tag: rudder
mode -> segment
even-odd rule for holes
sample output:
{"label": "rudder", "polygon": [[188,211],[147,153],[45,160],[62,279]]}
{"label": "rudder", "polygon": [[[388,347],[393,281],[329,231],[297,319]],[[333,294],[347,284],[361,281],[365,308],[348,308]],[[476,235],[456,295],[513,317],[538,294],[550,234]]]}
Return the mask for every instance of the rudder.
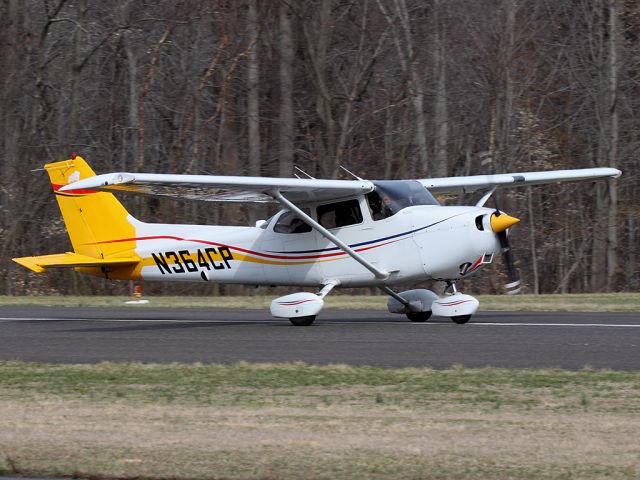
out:
{"label": "rudder", "polygon": [[119,255],[128,251],[133,252],[135,245],[135,221],[113,194],[94,190],[75,190],[60,192],[61,187],[89,177],[96,176],[94,172],[82,157],[75,155],[72,159],[51,163],[44,166],[48,174],[74,250],[76,253],[96,258],[106,258],[110,256]]}

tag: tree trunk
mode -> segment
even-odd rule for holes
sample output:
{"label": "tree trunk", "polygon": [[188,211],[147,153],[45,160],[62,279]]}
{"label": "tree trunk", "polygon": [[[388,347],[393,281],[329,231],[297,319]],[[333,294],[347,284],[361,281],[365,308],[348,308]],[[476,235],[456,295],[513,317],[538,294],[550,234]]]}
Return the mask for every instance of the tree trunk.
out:
{"label": "tree trunk", "polygon": [[516,8],[514,0],[504,0],[504,6],[506,13],[506,41],[505,50],[503,54],[503,90],[502,94],[503,98],[499,128],[499,145],[497,153],[497,163],[494,167],[504,170],[513,168],[509,163],[511,162],[512,138],[512,123],[514,108],[514,90],[512,74],[512,64],[515,53],[515,18]]}
{"label": "tree trunk", "polygon": [[[618,15],[616,5],[616,0],[608,0],[608,12],[609,16],[608,29],[608,60],[607,64],[608,90],[609,132],[607,162],[610,167],[617,167],[618,163],[619,116],[618,111],[618,73],[619,69],[618,58]],[[617,180],[608,180],[607,245],[607,290],[612,291],[616,288],[618,269],[618,237],[617,230],[618,224],[617,205],[618,201]]]}
{"label": "tree trunk", "polygon": [[360,40],[357,50],[358,54],[354,62],[348,75],[348,80],[339,83],[345,84],[348,89],[345,93],[346,100],[342,103],[344,108],[341,120],[339,123],[340,129],[340,133],[334,157],[335,161],[333,167],[332,178],[336,177],[338,173],[338,166],[344,163],[351,126],[352,117],[356,100],[364,95],[366,89],[367,81],[374,63],[382,50],[383,46],[386,41],[388,30],[380,34],[373,53],[367,48],[368,36],[368,10],[366,3],[360,19]]}
{"label": "tree trunk", "polygon": [[534,218],[533,199],[533,195],[532,188],[528,186],[527,191],[528,214],[529,218],[530,254],[532,263],[533,277],[533,289],[532,293],[536,295],[540,294],[539,275],[537,256],[537,249],[535,236],[537,229],[536,223]]}
{"label": "tree trunk", "polygon": [[144,171],[145,163],[145,100],[150,91],[152,82],[156,72],[160,50],[163,45],[171,33],[174,25],[170,24],[165,29],[164,33],[155,45],[152,51],[145,79],[142,86],[138,104],[138,146],[136,154],[136,171]]}
{"label": "tree trunk", "polygon": [[293,140],[293,47],[292,31],[290,15],[290,9],[287,3],[282,1],[279,8],[279,25],[280,69],[280,99],[279,122],[279,168],[278,175],[282,177],[290,177],[293,172],[294,149]]}
{"label": "tree trunk", "polygon": [[[260,139],[259,98],[259,69],[258,42],[255,42],[249,53],[247,79],[248,91],[247,110],[249,161],[249,175],[254,176],[259,176],[261,172]],[[259,36],[257,6],[257,0],[249,0],[248,24],[247,28],[249,38]]]}
{"label": "tree trunk", "polygon": [[443,177],[447,176],[448,170],[448,157],[447,153],[448,135],[448,122],[447,93],[446,84],[447,80],[446,73],[446,53],[444,23],[442,19],[442,5],[441,0],[434,0],[435,29],[434,54],[434,67],[436,78],[436,84],[434,100],[435,142],[435,149],[433,170],[432,175],[438,177]]}
{"label": "tree trunk", "polygon": [[80,94],[80,77],[82,69],[82,47],[83,43],[82,32],[84,28],[85,20],[85,16],[87,9],[87,0],[79,0],[76,7],[77,11],[76,25],[74,31],[74,44],[73,59],[71,67],[71,74],[70,111],[68,131],[66,144],[70,145],[79,143],[78,135],[79,113],[81,107]]}
{"label": "tree trunk", "polygon": [[423,82],[418,69],[418,63],[415,58],[413,35],[411,29],[408,12],[405,0],[394,0],[394,16],[387,10],[385,5],[382,1],[378,0],[378,7],[391,28],[394,42],[402,71],[408,78],[407,92],[411,102],[414,118],[413,140],[417,153],[418,160],[417,165],[412,165],[411,175],[423,176],[429,174],[429,167],[427,146],[426,123],[424,108],[424,91]]}
{"label": "tree trunk", "polygon": [[[124,48],[127,60],[128,78],[128,103],[127,101],[130,138],[130,146],[126,150],[130,155],[131,161],[130,165],[132,164],[135,157],[138,153],[140,133],[139,112],[140,112],[139,103],[139,96],[137,80],[138,76],[138,69],[137,60],[129,35],[125,32],[123,35]],[[123,158],[122,162],[127,162]]]}
{"label": "tree trunk", "polygon": [[625,264],[625,290],[629,291],[633,291],[638,288],[640,278],[637,276],[640,275],[636,267],[637,257],[636,253],[638,244],[637,231],[638,233],[636,214],[630,209],[627,213],[627,232],[628,238],[626,243],[627,247],[627,256]]}
{"label": "tree trunk", "polygon": [[239,155],[237,129],[235,106],[235,98],[230,95],[220,99],[223,104],[224,113],[221,118],[220,131],[221,135],[221,139],[220,143],[221,147],[221,159],[219,167],[221,172],[227,175],[234,175],[238,174],[239,162]]}
{"label": "tree trunk", "polygon": [[330,177],[335,168],[335,160],[336,128],[332,110],[332,98],[327,83],[327,55],[330,38],[330,29],[332,0],[323,0],[317,12],[317,20],[307,21],[301,19],[307,52],[309,56],[311,75],[315,88],[315,106],[316,112],[322,123],[313,127],[311,133],[314,139],[316,164],[313,173],[324,178]]}

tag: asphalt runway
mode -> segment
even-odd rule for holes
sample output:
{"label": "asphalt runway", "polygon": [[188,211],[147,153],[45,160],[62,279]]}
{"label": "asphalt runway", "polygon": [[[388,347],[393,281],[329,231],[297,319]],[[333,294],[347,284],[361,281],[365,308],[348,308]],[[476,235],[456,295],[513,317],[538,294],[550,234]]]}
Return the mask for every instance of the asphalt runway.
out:
{"label": "asphalt runway", "polygon": [[292,327],[287,320],[272,319],[267,310],[217,309],[173,309],[146,307],[92,308],[1,307],[0,312],[0,360],[64,363],[89,363],[109,361],[234,363],[239,361],[256,362],[283,362],[300,361],[312,364],[346,364],[396,367],[423,366],[445,368],[458,364],[468,367],[490,366],[519,368],[552,367],[580,369],[586,366],[622,370],[640,370],[640,313],[575,313],[479,312],[467,325],[457,325],[445,318],[433,318],[425,323],[411,323],[401,316],[379,311],[325,310],[311,327]]}

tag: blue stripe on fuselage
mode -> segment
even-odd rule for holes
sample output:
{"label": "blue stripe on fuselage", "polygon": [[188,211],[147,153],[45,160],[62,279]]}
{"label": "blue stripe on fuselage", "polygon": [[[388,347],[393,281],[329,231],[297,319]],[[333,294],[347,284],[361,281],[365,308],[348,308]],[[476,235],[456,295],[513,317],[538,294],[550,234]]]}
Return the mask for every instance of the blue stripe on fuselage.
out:
{"label": "blue stripe on fuselage", "polygon": [[[462,215],[467,212],[454,215],[425,226],[416,229],[381,238],[369,241],[349,245],[350,248],[355,248],[368,245],[379,242],[382,242],[400,237],[405,235],[409,235],[434,226],[455,217]],[[343,249],[336,247],[329,247],[331,248],[297,251],[266,251],[272,253],[304,254],[309,254],[314,253],[329,252]]]}

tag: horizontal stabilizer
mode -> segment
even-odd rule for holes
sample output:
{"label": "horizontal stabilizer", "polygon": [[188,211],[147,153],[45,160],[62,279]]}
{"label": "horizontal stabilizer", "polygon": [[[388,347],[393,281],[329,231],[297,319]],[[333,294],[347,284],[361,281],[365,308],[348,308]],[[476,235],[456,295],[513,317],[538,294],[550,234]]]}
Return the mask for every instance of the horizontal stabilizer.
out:
{"label": "horizontal stabilizer", "polygon": [[46,268],[61,267],[88,267],[119,266],[132,265],[137,263],[141,260],[136,257],[126,257],[102,259],[74,253],[69,252],[59,254],[14,258],[12,260],[21,265],[35,272],[39,273],[44,272]]}

